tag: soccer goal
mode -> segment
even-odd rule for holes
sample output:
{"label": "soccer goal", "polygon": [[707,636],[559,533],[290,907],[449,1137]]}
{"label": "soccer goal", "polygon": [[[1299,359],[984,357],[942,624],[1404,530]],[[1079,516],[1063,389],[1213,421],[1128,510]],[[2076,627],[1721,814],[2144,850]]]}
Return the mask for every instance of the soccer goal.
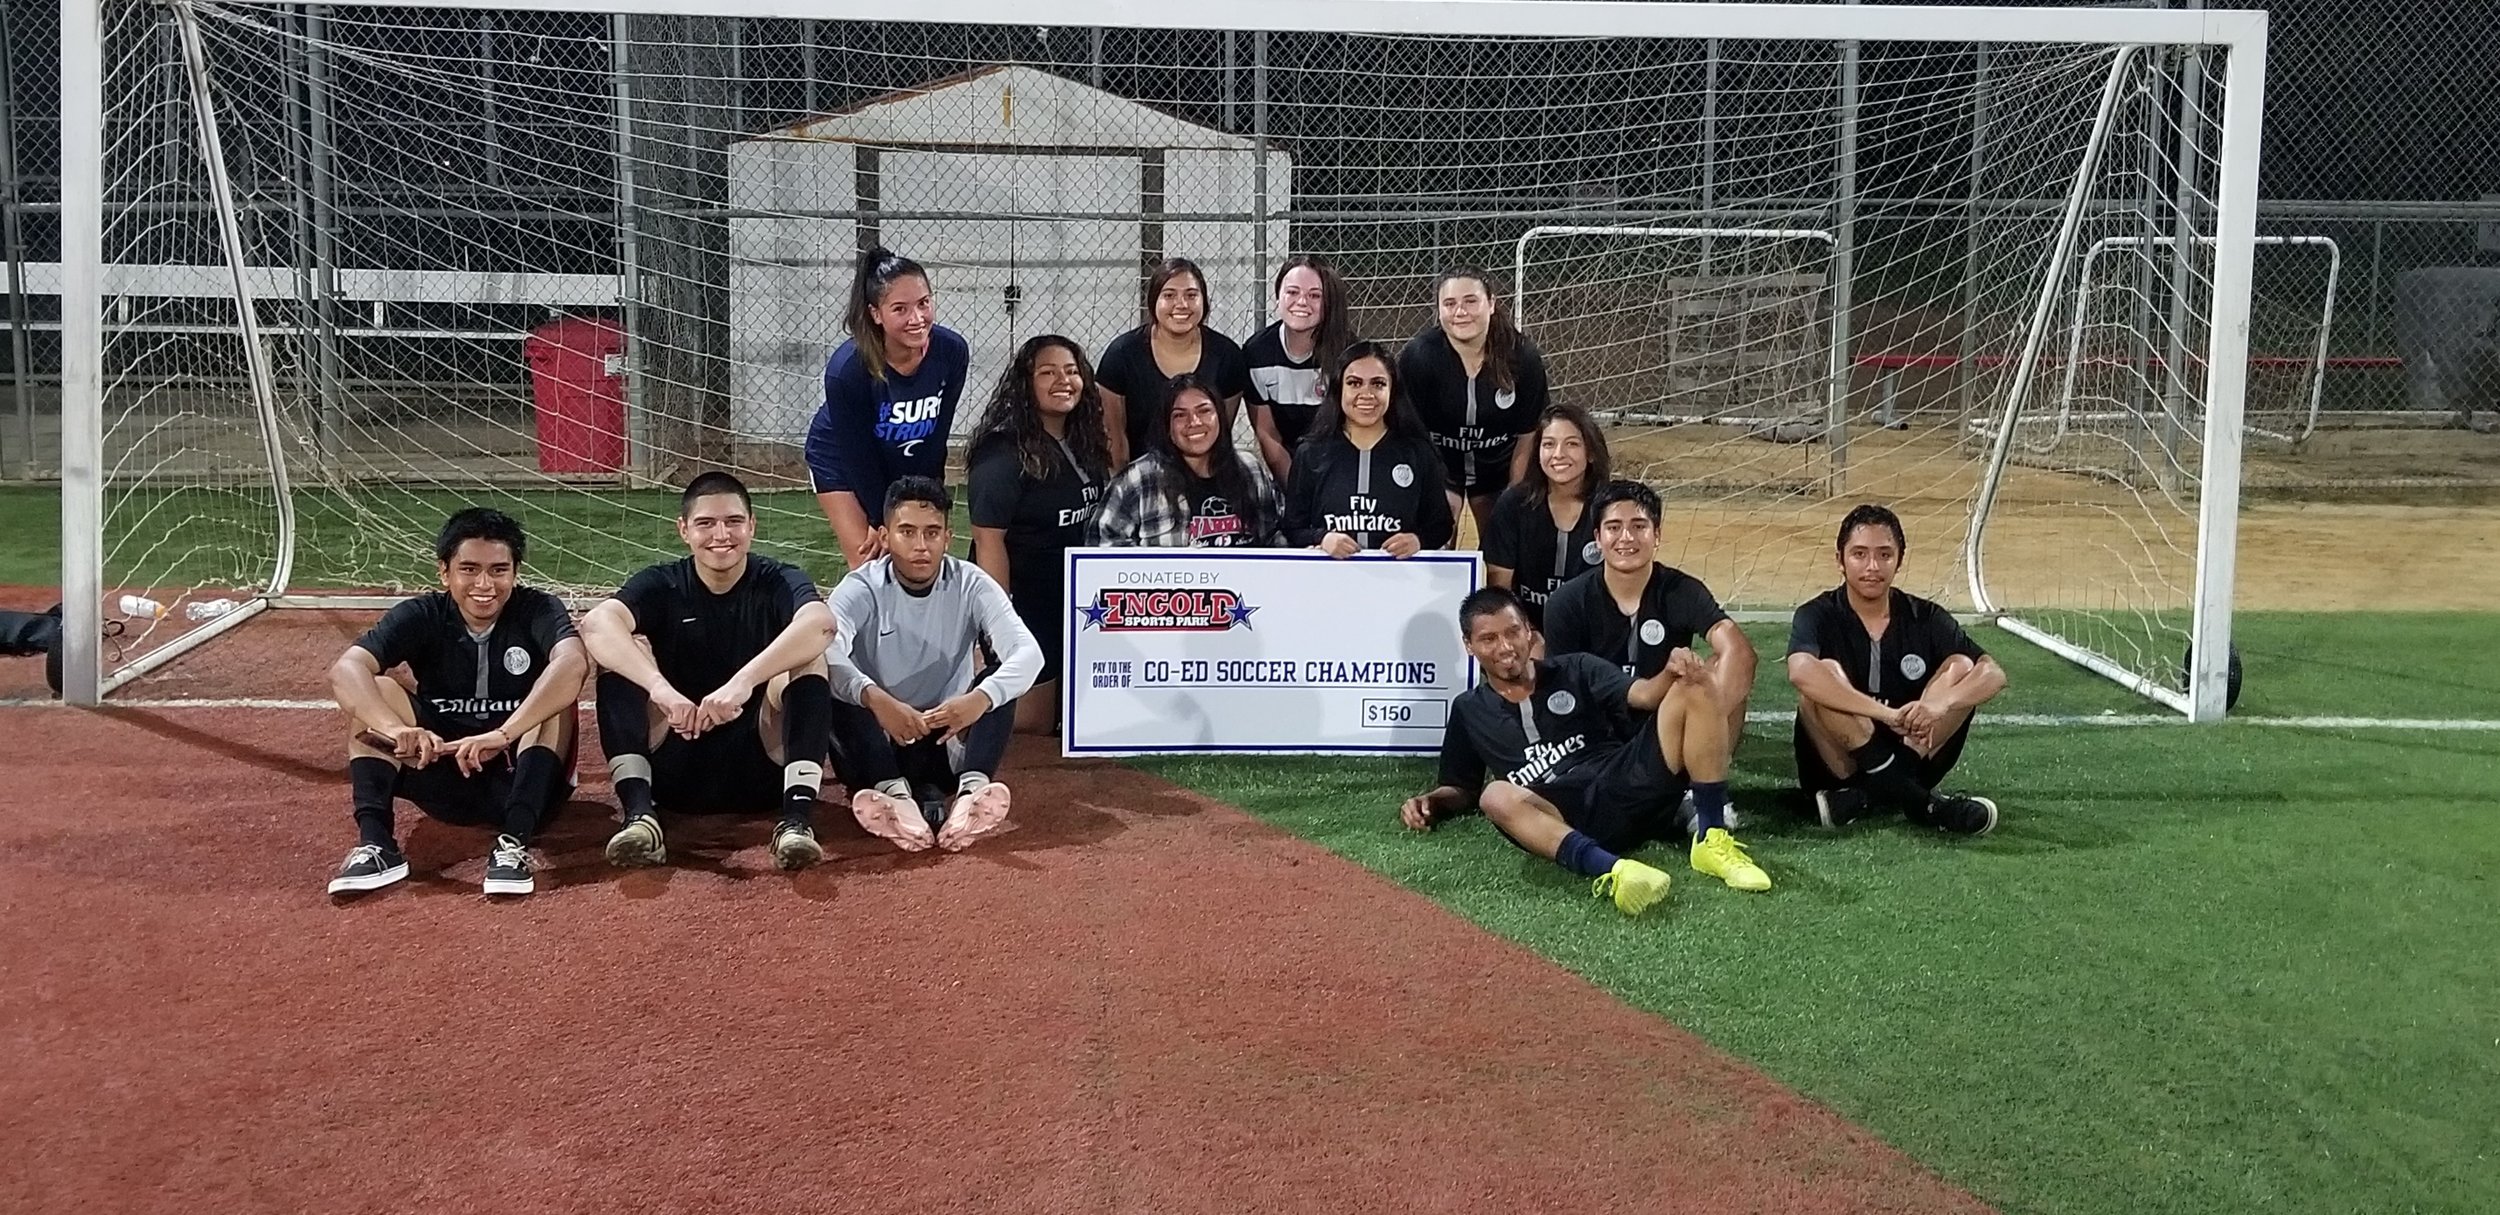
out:
{"label": "soccer goal", "polygon": [[[1832,581],[1829,529],[1855,500],[1889,501],[1910,521],[1908,588],[1996,618],[2201,720],[2221,715],[2247,359],[2265,16],[2250,12],[1456,0],[1266,0],[1204,11],[1067,0],[935,0],[908,10],[794,0],[282,5],[245,0],[64,0],[61,260],[37,272],[61,297],[69,698],[87,702],[270,608],[378,602],[429,584],[431,530],[457,504],[500,505],[531,528],[530,578],[588,597],[670,550],[671,487],[704,468],[735,470],[758,488],[763,549],[830,551],[799,455],[857,250],[883,243],[931,266],[939,315],[975,352],[959,438],[1020,340],[1057,331],[1095,351],[1139,322],[1144,267],[1180,255],[1204,267],[1211,327],[1240,341],[1268,322],[1274,272],[1293,253],[1332,259],[1358,332],[1397,341],[1431,323],[1433,276],[1460,265],[1482,270],[1547,357],[1555,393],[1606,418],[1616,467],[1668,494],[1670,554],[1737,607],[1780,612]],[[2059,394],[2077,293],[2122,281],[2138,305],[2120,316],[2185,434],[2170,483],[2153,492],[2019,458],[2042,419],[2109,412]],[[100,650],[101,617],[125,593],[167,607]]]}

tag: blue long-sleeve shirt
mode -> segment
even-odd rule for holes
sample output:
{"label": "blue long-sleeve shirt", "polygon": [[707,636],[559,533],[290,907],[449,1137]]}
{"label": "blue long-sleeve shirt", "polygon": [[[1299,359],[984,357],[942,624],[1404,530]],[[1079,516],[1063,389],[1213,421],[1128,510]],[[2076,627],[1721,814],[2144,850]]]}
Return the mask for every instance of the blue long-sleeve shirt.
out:
{"label": "blue long-sleeve shirt", "polygon": [[953,418],[969,372],[969,346],[961,334],[943,326],[932,326],[929,353],[909,376],[889,369],[883,379],[872,377],[854,342],[846,340],[828,360],[824,374],[824,402],[811,423],[804,447],[815,492],[849,491],[855,495],[872,525],[881,522],[884,495],[890,482],[910,474],[942,479]]}

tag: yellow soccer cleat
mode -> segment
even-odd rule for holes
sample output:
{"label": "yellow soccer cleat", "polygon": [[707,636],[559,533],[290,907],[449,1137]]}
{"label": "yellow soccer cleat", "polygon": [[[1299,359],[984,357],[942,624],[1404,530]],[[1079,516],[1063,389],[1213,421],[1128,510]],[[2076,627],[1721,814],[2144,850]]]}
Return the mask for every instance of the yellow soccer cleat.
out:
{"label": "yellow soccer cleat", "polygon": [[1600,897],[1609,897],[1619,911],[1627,915],[1638,915],[1665,899],[1671,886],[1670,874],[1635,860],[1619,859],[1609,872],[1594,879],[1592,883],[1593,892]]}
{"label": "yellow soccer cleat", "polygon": [[1720,879],[1730,888],[1752,892],[1769,891],[1773,885],[1767,874],[1747,856],[1744,847],[1724,828],[1712,828],[1690,848],[1690,863],[1697,872]]}

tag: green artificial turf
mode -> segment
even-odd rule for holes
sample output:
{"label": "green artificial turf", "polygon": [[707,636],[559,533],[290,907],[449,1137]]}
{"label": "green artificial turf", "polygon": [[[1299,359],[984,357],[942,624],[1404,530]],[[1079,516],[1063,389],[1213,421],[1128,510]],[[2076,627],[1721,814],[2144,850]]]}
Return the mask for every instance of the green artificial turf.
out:
{"label": "green artificial turf", "polygon": [[[2000,831],[1977,842],[1943,838],[1891,820],[1833,836],[1807,824],[1785,785],[1794,778],[1785,728],[1752,726],[1732,780],[1754,853],[1779,884],[1769,896],[1742,895],[1696,875],[1662,845],[1641,854],[1678,875],[1673,898],[1644,919],[1625,920],[1560,869],[1511,849],[1478,817],[1417,837],[1395,826],[1397,801],[1430,783],[1424,761],[1172,759],[1142,765],[1330,848],[1761,1066],[2010,1212],[2488,1211],[2500,1177],[2489,1128],[2500,1124],[2500,834],[2492,815],[2500,733],[2295,730],[2243,721],[2216,727],[1986,727],[1954,782],[1991,793],[2006,809]],[[2490,617],[2252,617],[2250,710],[2305,713],[2362,707],[2416,717],[2493,704],[2500,663],[2472,643],[2494,633]],[[1985,629],[2014,674],[2003,708],[2095,713],[2107,684]],[[2306,646],[2357,633],[2393,633],[2444,658],[2321,664],[2301,658]]]}

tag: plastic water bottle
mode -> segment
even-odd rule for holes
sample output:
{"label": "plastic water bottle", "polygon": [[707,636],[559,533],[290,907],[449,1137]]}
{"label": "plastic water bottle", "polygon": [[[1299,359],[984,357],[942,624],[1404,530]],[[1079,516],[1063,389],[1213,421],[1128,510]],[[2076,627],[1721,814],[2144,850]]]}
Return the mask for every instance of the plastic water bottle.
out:
{"label": "plastic water bottle", "polygon": [[188,620],[195,621],[204,621],[218,618],[229,614],[243,606],[238,600],[220,598],[213,600],[190,603],[183,609]]}
{"label": "plastic water bottle", "polygon": [[119,597],[118,604],[120,611],[125,617],[155,619],[163,618],[167,613],[166,608],[160,603],[144,596],[133,594],[125,594]]}

